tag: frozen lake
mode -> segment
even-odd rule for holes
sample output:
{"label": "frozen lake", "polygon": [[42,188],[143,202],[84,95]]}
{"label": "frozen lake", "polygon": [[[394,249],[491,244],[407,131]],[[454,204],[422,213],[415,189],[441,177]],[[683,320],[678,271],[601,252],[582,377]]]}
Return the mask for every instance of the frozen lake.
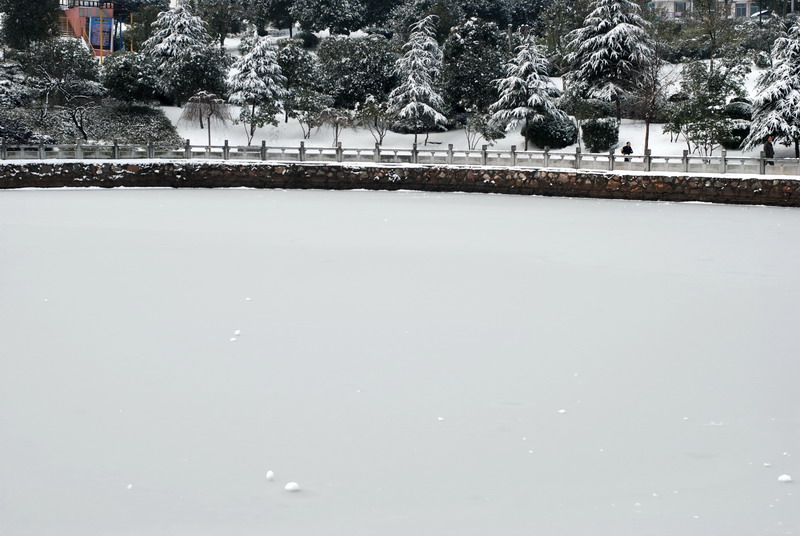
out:
{"label": "frozen lake", "polygon": [[[800,209],[421,193],[225,190],[0,191],[0,532],[5,536],[325,536],[421,536],[550,535],[679,536],[800,534],[800,339]],[[302,489],[294,494],[283,489],[292,480]],[[793,475],[794,483],[779,483],[782,474]]]}

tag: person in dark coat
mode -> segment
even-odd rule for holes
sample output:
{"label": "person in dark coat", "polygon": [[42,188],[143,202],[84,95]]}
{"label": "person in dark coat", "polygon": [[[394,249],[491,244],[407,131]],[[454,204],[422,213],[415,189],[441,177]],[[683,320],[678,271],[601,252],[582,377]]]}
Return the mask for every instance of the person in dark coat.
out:
{"label": "person in dark coat", "polygon": [[627,142],[625,146],[621,149],[622,154],[626,156],[623,161],[630,161],[629,155],[633,154],[633,150],[631,144],[631,142]]}
{"label": "person in dark coat", "polygon": [[768,136],[764,144],[763,150],[765,158],[767,159],[766,164],[770,165],[774,165],[774,161],[770,159],[774,158],[773,136]]}

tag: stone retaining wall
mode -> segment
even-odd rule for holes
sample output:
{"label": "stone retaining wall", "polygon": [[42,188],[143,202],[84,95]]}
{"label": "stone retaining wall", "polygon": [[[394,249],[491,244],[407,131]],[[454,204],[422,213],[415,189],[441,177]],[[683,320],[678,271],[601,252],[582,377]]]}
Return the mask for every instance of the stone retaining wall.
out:
{"label": "stone retaining wall", "polygon": [[800,207],[800,180],[755,178],[739,178],[728,176],[669,176],[577,170],[545,170],[514,168],[483,168],[448,166],[410,166],[329,164],[227,163],[190,161],[132,162],[64,162],[0,163],[0,189],[19,188],[94,187],[138,187],[209,188],[232,187],[305,189],[336,189],[413,190],[443,192],[473,192],[641,200],[685,201]]}

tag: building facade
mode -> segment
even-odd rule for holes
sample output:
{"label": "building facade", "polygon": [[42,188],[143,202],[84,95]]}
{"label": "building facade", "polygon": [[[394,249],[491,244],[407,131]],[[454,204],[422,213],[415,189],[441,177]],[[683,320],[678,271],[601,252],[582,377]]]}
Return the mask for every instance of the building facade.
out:
{"label": "building facade", "polygon": [[113,1],[93,0],[60,0],[61,13],[60,18],[60,28],[62,36],[82,39],[89,47],[93,55],[102,58],[114,52],[114,43],[112,37],[114,22],[114,5]]}

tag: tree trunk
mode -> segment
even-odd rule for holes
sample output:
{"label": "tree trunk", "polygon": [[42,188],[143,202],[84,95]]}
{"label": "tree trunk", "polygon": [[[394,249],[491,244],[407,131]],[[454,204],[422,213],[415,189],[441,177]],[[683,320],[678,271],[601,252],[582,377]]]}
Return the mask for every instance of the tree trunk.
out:
{"label": "tree trunk", "polygon": [[800,158],[800,138],[795,138],[794,141],[795,148],[795,152],[796,158]]}
{"label": "tree trunk", "polygon": [[522,130],[524,142],[524,151],[528,151],[528,143],[527,130],[528,124],[527,119],[525,122]]}
{"label": "tree trunk", "polygon": [[208,141],[208,149],[210,152],[211,144],[211,131],[210,120],[211,116],[209,115],[207,118],[207,123],[208,129],[207,127]]}
{"label": "tree trunk", "polygon": [[646,154],[649,147],[650,124],[650,119],[646,119],[645,122],[645,128],[644,149],[643,154]]}

